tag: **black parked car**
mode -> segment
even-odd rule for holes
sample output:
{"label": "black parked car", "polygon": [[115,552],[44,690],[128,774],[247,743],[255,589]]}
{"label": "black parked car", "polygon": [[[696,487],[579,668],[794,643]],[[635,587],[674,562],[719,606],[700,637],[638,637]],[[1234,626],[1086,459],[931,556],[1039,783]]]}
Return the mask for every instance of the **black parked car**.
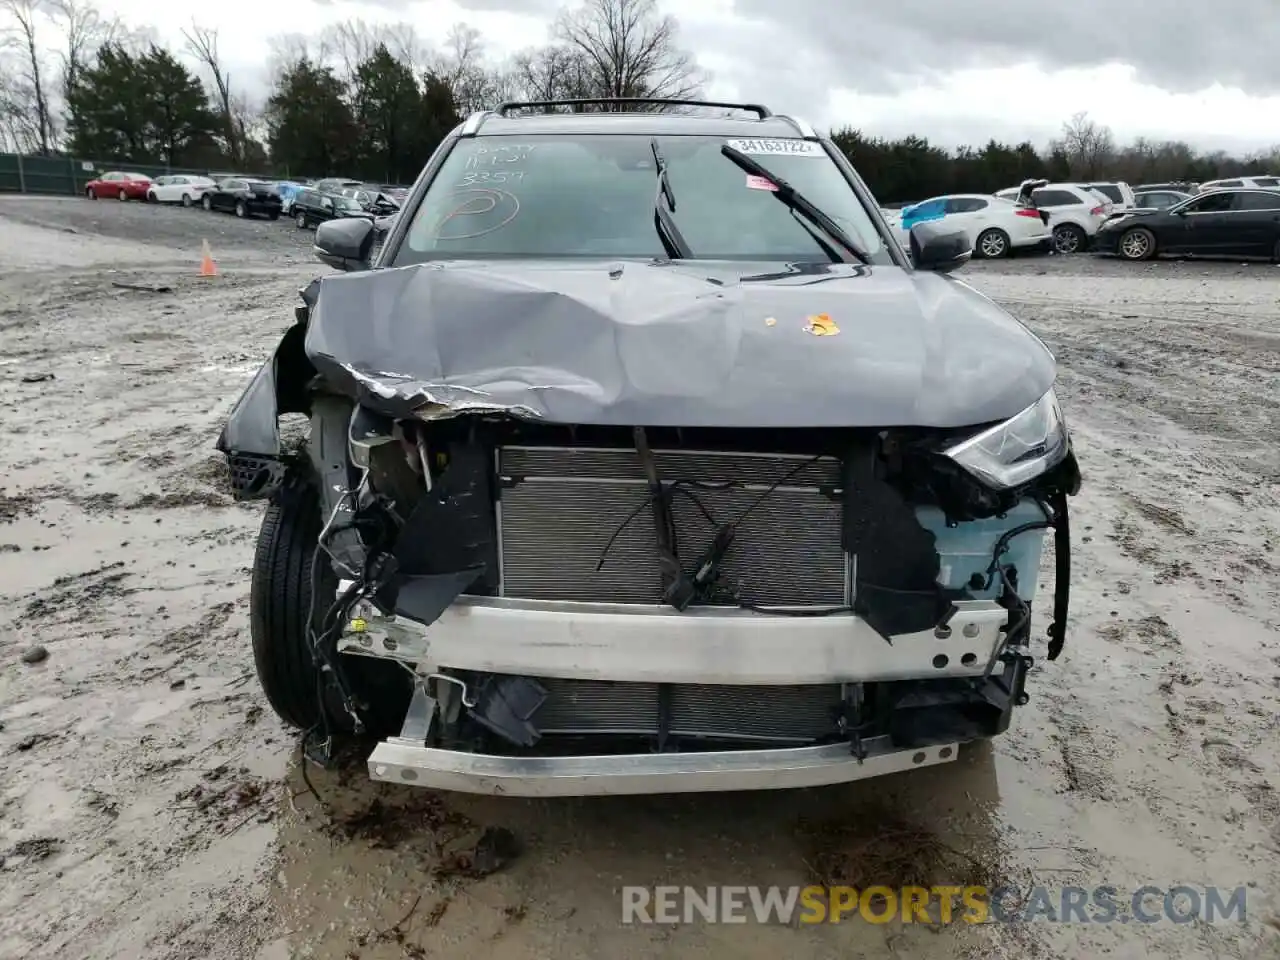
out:
{"label": "black parked car", "polygon": [[275,221],[281,216],[282,200],[274,186],[264,181],[245,178],[233,178],[221,181],[216,188],[205,193],[201,203],[206,211],[218,210],[232,212],[238,217],[244,218],[255,215],[264,215]]}
{"label": "black parked car", "polygon": [[372,220],[372,214],[368,213],[355,199],[339,194],[327,194],[314,189],[305,189],[298,192],[293,203],[292,211],[296,225],[300,229],[314,227],[322,222],[345,217],[361,217]]}
{"label": "black parked car", "polygon": [[1280,191],[1239,189],[1210,191],[1163,210],[1135,210],[1105,222],[1094,239],[1094,249],[1100,253],[1114,254],[1129,260],[1146,260],[1162,254],[1191,254],[1213,256],[1265,256],[1280,264]]}
{"label": "black parked car", "polygon": [[400,202],[381,190],[364,186],[351,186],[340,189],[339,193],[354,200],[366,211],[376,216],[388,216],[399,210]]}
{"label": "black parked car", "polygon": [[348,188],[359,188],[364,186],[364,182],[350,178],[334,177],[321,179],[314,184],[315,189],[325,193],[338,193]]}

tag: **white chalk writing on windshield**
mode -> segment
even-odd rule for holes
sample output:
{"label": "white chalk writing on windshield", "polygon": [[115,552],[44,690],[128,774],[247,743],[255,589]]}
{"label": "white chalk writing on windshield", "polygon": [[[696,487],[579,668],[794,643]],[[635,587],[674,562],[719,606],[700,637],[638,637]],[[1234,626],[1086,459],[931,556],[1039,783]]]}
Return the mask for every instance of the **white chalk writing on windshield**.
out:
{"label": "white chalk writing on windshield", "polygon": [[528,159],[536,145],[528,144],[512,144],[493,147],[477,146],[474,151],[467,159],[466,168],[472,169],[495,166],[501,164],[518,163]]}
{"label": "white chalk writing on windshield", "polygon": [[462,187],[486,183],[516,183],[522,181],[524,176],[524,170],[499,170],[497,171],[478,171],[465,174],[457,186]]}

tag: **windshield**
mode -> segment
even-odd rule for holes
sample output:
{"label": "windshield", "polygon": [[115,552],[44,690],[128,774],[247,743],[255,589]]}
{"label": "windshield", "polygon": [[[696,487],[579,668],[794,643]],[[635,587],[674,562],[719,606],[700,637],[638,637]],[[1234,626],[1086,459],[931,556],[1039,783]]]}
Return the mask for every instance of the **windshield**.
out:
{"label": "windshield", "polygon": [[[433,259],[515,257],[598,257],[661,258],[667,255],[655,222],[656,174],[652,135],[558,135],[525,138],[493,137],[458,141],[414,214],[407,236],[393,259],[396,266]],[[742,150],[829,215],[877,264],[894,262],[849,182],[819,144],[801,140],[738,140],[704,136],[657,137],[677,206],[671,215],[694,258],[826,262],[829,254],[761,177],[749,175],[720,152],[725,142]]]}

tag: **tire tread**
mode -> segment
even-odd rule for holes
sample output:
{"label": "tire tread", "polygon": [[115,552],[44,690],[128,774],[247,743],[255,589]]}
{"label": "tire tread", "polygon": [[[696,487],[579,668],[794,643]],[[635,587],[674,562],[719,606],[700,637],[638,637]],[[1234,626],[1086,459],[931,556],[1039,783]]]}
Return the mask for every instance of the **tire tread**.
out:
{"label": "tire tread", "polygon": [[[306,730],[320,719],[314,669],[307,647],[306,613],[311,601],[310,568],[320,528],[318,493],[311,484],[295,479],[277,491],[269,503],[262,522],[255,554],[250,605],[255,666],[266,696],[276,713],[290,725]],[[321,582],[334,580],[327,565],[322,569]]]}

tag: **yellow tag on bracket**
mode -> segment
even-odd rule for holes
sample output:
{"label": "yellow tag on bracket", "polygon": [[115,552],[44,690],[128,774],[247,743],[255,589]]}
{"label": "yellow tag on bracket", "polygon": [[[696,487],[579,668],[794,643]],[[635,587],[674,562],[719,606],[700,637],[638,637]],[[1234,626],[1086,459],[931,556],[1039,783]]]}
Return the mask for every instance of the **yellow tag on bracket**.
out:
{"label": "yellow tag on bracket", "polygon": [[804,329],[815,336],[832,336],[840,333],[839,328],[828,314],[819,314],[808,317],[808,323]]}

